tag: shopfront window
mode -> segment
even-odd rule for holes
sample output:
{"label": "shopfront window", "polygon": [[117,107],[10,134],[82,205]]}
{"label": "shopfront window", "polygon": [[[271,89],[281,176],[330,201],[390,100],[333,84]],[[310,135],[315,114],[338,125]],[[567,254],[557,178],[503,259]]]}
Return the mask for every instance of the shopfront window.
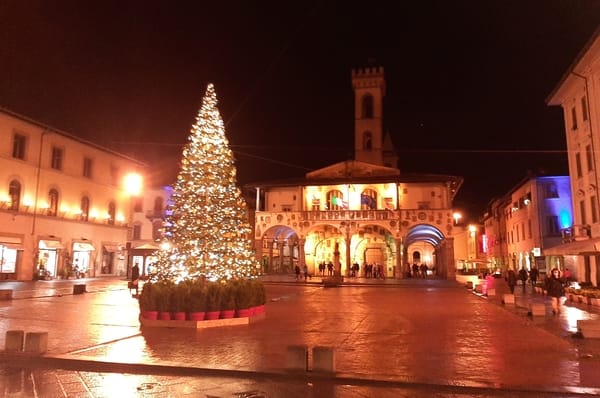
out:
{"label": "shopfront window", "polygon": [[8,247],[4,245],[0,244],[0,273],[15,273],[16,271],[17,254],[17,250]]}

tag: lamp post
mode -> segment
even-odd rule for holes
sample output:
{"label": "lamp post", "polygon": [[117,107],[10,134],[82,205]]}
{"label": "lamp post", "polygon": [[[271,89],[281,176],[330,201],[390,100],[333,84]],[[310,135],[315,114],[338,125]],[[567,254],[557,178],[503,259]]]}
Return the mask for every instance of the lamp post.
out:
{"label": "lamp post", "polygon": [[459,220],[462,218],[462,214],[458,212],[454,212],[453,214],[453,218],[455,223],[455,225],[457,225]]}
{"label": "lamp post", "polygon": [[130,276],[131,262],[131,242],[134,237],[134,212],[135,208],[134,204],[137,197],[139,197],[142,192],[143,184],[143,179],[140,174],[133,172],[124,176],[123,183],[124,190],[129,198],[129,206],[127,218],[127,238],[128,242],[127,247],[127,275]]}

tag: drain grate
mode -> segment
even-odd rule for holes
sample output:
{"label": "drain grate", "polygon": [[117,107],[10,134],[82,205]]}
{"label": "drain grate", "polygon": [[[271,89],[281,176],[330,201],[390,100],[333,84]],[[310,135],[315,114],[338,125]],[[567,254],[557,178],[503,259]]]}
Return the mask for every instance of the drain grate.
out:
{"label": "drain grate", "polygon": [[268,398],[267,394],[265,392],[257,390],[253,390],[249,391],[236,393],[234,395],[235,398]]}

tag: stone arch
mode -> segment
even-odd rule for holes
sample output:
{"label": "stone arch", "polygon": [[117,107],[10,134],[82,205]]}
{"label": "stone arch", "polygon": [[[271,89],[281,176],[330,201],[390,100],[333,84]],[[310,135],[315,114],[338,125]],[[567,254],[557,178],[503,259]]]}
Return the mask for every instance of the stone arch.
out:
{"label": "stone arch", "polygon": [[310,227],[303,231],[304,251],[304,258],[310,272],[319,273],[319,264],[333,262],[338,266],[338,271],[343,275],[348,275],[352,264],[358,263],[362,270],[363,265],[368,261],[377,262],[384,266],[390,277],[393,275],[397,249],[392,230],[386,226],[375,223],[362,224],[357,222],[348,222],[344,221],[340,223],[332,222],[313,223]]}
{"label": "stone arch", "polygon": [[404,249],[403,258],[403,262],[406,264],[426,265],[432,273],[436,273],[441,269],[446,270],[445,258],[439,258],[445,256],[441,249],[445,244],[446,237],[440,229],[430,224],[422,223],[413,226],[409,229],[403,240]]}
{"label": "stone arch", "polygon": [[261,264],[263,272],[274,273],[289,273],[293,271],[295,265],[299,264],[299,248],[300,242],[298,232],[291,227],[277,224],[266,229],[260,236],[261,244],[260,258],[257,258]]}

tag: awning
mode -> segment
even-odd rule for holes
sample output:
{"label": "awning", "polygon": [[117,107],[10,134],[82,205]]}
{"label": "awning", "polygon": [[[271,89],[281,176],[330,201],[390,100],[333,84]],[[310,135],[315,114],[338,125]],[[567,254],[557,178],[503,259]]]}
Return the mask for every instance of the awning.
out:
{"label": "awning", "polygon": [[468,260],[464,260],[465,263],[475,263],[490,264],[491,262],[490,260],[484,259],[470,259]]}
{"label": "awning", "polygon": [[551,247],[543,250],[542,255],[578,255],[590,253],[595,253],[600,254],[600,237],[595,239],[590,239],[579,241],[571,242]]}
{"label": "awning", "polygon": [[16,244],[21,245],[24,243],[23,242],[22,238],[13,236],[0,236],[0,243],[3,244]]}
{"label": "awning", "polygon": [[38,248],[41,249],[51,249],[49,250],[63,249],[64,247],[61,243],[60,241],[54,240],[40,240],[39,243]]}
{"label": "awning", "polygon": [[9,236],[0,236],[0,246],[3,246],[10,249],[19,250],[24,250],[23,242],[21,238],[17,237]]}
{"label": "awning", "polygon": [[109,252],[120,252],[121,250],[121,246],[119,245],[103,245],[103,247],[104,251]]}
{"label": "awning", "polygon": [[94,251],[95,249],[93,245],[89,243],[81,242],[74,242],[73,245],[73,251]]}
{"label": "awning", "polygon": [[9,249],[18,250],[24,250],[24,247],[21,245],[16,245],[18,244],[0,242],[0,246],[2,246]]}
{"label": "awning", "polygon": [[150,243],[145,243],[135,247],[132,249],[149,250],[156,250],[160,249],[159,245],[158,244]]}

